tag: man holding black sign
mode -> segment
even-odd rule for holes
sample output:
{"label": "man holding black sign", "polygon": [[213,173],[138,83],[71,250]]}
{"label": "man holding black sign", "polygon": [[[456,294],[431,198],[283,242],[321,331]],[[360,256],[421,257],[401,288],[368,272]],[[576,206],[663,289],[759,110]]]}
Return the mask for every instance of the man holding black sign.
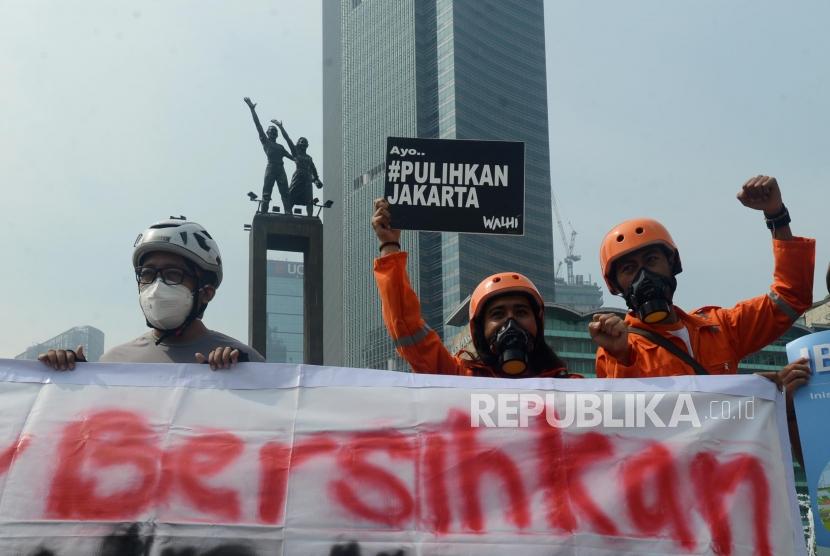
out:
{"label": "man holding black sign", "polygon": [[492,275],[481,282],[470,297],[470,331],[477,354],[463,351],[454,357],[447,351],[436,332],[429,328],[421,315],[419,299],[410,284],[406,269],[407,254],[400,249],[400,230],[392,228],[388,200],[376,199],[371,223],[380,243],[380,256],[374,261],[374,274],[381,298],[384,321],[400,355],[409,363],[414,372],[456,375],[513,378],[540,377],[577,378],[581,376],[568,373],[562,361],[544,341],[544,302],[536,286],[523,275],[513,272],[505,272]]}

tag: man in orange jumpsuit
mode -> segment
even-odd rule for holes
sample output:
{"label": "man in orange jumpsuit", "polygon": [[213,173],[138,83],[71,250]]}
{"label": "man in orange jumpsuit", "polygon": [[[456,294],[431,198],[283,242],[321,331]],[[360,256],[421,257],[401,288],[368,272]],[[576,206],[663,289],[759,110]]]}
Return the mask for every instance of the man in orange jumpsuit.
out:
{"label": "man in orange jumpsuit", "polygon": [[[782,335],[811,304],[815,249],[815,240],[792,236],[789,219],[776,178],[758,175],[746,182],[736,197],[747,207],[762,211],[773,237],[774,279],[770,292],[741,302],[731,308],[707,306],[687,314],[671,302],[677,281],[673,277],[682,270],[679,252],[669,233],[659,222],[648,219],[629,220],[613,228],[605,237],[600,250],[601,268],[609,290],[624,297],[630,310],[624,321],[615,315],[598,313],[588,327],[593,339],[600,346],[596,358],[597,376],[613,378],[648,377],[694,374],[735,374],[741,359],[767,345]],[[657,341],[673,343],[675,354]]]}
{"label": "man in orange jumpsuit", "polygon": [[374,203],[372,225],[380,243],[380,256],[374,261],[374,274],[381,298],[384,321],[400,355],[409,363],[414,372],[439,374],[512,378],[542,377],[565,378],[582,378],[578,375],[568,373],[564,364],[544,340],[544,302],[537,288],[528,278],[516,272],[503,272],[485,278],[472,293],[469,311],[471,336],[477,353],[462,352],[454,356],[448,352],[437,333],[426,324],[421,314],[419,299],[410,284],[406,269],[407,254],[400,247],[400,230],[392,228],[388,201],[378,198]]}

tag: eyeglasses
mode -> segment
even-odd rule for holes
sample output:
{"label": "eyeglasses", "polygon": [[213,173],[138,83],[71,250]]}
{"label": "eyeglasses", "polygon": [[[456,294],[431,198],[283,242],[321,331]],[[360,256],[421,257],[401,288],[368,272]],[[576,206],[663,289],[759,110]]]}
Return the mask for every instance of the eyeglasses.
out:
{"label": "eyeglasses", "polygon": [[144,285],[151,284],[156,281],[157,276],[161,276],[163,282],[168,285],[181,285],[186,277],[194,277],[193,275],[179,268],[173,267],[169,267],[158,269],[151,267],[136,267],[136,279],[138,283]]}

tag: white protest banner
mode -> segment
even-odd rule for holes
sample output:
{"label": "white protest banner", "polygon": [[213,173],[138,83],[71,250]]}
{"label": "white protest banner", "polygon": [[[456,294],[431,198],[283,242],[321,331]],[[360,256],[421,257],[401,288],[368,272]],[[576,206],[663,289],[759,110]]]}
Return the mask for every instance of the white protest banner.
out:
{"label": "white protest banner", "polygon": [[782,396],[765,380],[752,376],[612,380],[502,379],[447,377],[354,369],[245,363],[229,371],[213,372],[201,365],[80,364],[74,372],[52,372],[36,362],[0,360],[0,553],[30,556],[143,555],[175,556],[354,555],[566,555],[594,556],[658,554],[785,555],[805,553],[795,500]]}
{"label": "white protest banner", "polygon": [[523,142],[387,137],[384,197],[389,202],[393,227],[401,229],[475,233],[524,235],[524,146]]}

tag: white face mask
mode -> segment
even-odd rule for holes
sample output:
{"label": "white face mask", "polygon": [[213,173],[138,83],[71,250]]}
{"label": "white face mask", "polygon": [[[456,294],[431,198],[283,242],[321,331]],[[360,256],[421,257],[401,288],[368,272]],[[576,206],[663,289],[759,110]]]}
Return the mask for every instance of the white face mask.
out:
{"label": "white face mask", "polygon": [[154,327],[161,330],[173,330],[182,325],[190,313],[194,302],[194,296],[190,289],[183,285],[167,285],[159,277],[154,283],[142,286],[139,295],[140,304],[147,321]]}

